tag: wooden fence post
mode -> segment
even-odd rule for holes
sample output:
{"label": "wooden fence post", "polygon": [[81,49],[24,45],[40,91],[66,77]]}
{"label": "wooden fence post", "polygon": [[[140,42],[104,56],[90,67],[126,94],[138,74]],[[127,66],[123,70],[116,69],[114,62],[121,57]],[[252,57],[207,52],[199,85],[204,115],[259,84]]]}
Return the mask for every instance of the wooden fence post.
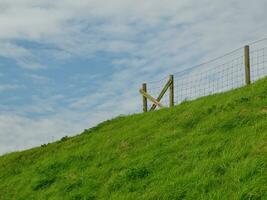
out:
{"label": "wooden fence post", "polygon": [[249,47],[247,44],[244,48],[244,57],[245,73],[245,77],[246,85],[247,85],[251,84],[251,80],[250,69],[250,52]]}
{"label": "wooden fence post", "polygon": [[[147,98],[145,96],[141,96],[143,97],[143,111],[145,112],[149,111],[147,109]],[[144,92],[147,92],[147,84],[145,83],[143,83],[142,88]]]}
{"label": "wooden fence post", "polygon": [[175,76],[171,75],[170,74],[169,79],[171,83],[169,87],[169,106],[172,107],[174,106],[174,77]]}

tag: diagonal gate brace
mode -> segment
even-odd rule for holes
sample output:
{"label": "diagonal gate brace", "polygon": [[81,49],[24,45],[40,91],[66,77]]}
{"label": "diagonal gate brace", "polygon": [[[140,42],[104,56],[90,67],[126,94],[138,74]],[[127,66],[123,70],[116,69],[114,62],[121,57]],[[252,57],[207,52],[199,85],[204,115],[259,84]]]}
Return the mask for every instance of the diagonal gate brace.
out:
{"label": "diagonal gate brace", "polygon": [[163,108],[164,106],[154,98],[143,90],[144,89],[140,89],[139,92],[148,99],[155,104],[155,105],[160,107]]}
{"label": "diagonal gate brace", "polygon": [[[160,101],[168,89],[171,85],[172,84],[172,80],[169,80],[164,87],[160,93],[156,100],[159,102],[160,102]],[[157,105],[155,104],[153,104],[150,109],[150,111],[152,111],[156,109]]]}

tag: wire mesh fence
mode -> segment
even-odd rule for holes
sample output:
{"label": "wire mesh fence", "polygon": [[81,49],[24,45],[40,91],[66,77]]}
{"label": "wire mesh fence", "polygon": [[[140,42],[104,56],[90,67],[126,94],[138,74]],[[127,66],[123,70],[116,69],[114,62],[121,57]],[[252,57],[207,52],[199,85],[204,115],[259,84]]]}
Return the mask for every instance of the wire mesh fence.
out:
{"label": "wire mesh fence", "polygon": [[251,73],[251,78],[252,82],[256,82],[255,81],[264,77],[267,75],[267,53],[267,39],[257,42],[253,43],[250,46],[250,55]]}
{"label": "wire mesh fence", "polygon": [[[180,72],[174,73],[174,80],[173,84],[174,90],[174,101],[176,105],[184,101],[191,100],[201,97],[223,92],[242,87],[246,85],[247,79],[246,81],[245,59],[244,48],[242,47],[231,52],[225,55],[205,63],[192,67]],[[247,56],[250,63],[250,75],[251,83],[266,76],[267,74],[267,38],[262,40],[249,44],[249,56]],[[156,99],[164,86],[168,81],[167,77],[161,80],[147,83],[147,93]],[[167,107],[169,103],[169,95],[165,94],[160,101],[160,103]],[[150,107],[154,104],[148,101],[148,107]]]}

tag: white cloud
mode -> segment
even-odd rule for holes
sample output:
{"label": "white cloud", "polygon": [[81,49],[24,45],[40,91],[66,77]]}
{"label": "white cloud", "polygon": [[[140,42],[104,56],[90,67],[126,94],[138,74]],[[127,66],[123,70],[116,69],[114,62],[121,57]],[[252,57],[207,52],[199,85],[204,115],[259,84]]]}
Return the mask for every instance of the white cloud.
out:
{"label": "white cloud", "polygon": [[9,151],[20,150],[25,148],[29,148],[36,145],[40,145],[56,139],[59,139],[67,134],[74,134],[77,129],[78,124],[71,124],[72,120],[65,118],[62,116],[59,117],[57,116],[51,118],[43,119],[33,119],[18,115],[3,113],[5,114],[0,114],[0,124],[1,130],[0,151],[1,153]]}
{"label": "white cloud", "polygon": [[[54,1],[46,1],[14,0],[12,1],[1,1],[0,6],[2,11],[0,15],[0,24],[2,28],[0,35],[0,41],[8,42],[10,51],[0,50],[0,55],[17,59],[22,66],[33,69],[44,67],[34,55],[36,50],[25,49],[12,41],[17,40],[27,40],[54,46],[57,50],[56,56],[63,58],[80,55],[89,56],[98,51],[103,51],[115,53],[129,53],[135,60],[136,56],[146,59],[153,64],[161,65],[165,64],[154,60],[160,56],[165,57],[171,54],[172,58],[182,52],[181,47],[191,45],[190,49],[204,48],[208,52],[219,46],[222,52],[232,47],[233,43],[239,45],[249,39],[261,38],[266,31],[266,20],[262,20],[265,13],[266,1],[260,0],[256,3],[249,1],[215,1],[207,0],[199,2],[192,1],[176,1],[172,0],[164,1],[155,0],[151,1],[115,0],[107,2],[102,0]],[[23,62],[24,58],[28,60]],[[166,64],[175,64],[170,62]]]}
{"label": "white cloud", "polygon": [[22,89],[26,87],[22,85],[10,84],[4,84],[0,85],[0,93],[6,91],[7,91],[13,90]]}
{"label": "white cloud", "polygon": [[49,82],[50,81],[50,77],[49,79],[48,77],[35,74],[25,74],[24,76],[27,78],[31,79],[31,81],[32,79],[34,83],[41,84],[45,84]]}

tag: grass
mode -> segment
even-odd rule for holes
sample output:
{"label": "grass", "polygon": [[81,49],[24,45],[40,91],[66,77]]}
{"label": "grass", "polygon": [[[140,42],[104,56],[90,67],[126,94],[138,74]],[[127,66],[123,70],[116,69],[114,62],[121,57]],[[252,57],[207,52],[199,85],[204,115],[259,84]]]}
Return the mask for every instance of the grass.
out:
{"label": "grass", "polygon": [[186,102],[173,108],[150,113],[121,117],[105,122],[75,137],[69,138],[65,137],[60,141],[25,151],[13,153],[0,157],[0,200],[40,200],[44,199],[59,200],[95,200],[100,199],[123,200],[164,200],[195,199],[230,200],[254,200],[267,199],[267,79],[263,79],[250,86],[225,93],[202,98],[191,102]]}

